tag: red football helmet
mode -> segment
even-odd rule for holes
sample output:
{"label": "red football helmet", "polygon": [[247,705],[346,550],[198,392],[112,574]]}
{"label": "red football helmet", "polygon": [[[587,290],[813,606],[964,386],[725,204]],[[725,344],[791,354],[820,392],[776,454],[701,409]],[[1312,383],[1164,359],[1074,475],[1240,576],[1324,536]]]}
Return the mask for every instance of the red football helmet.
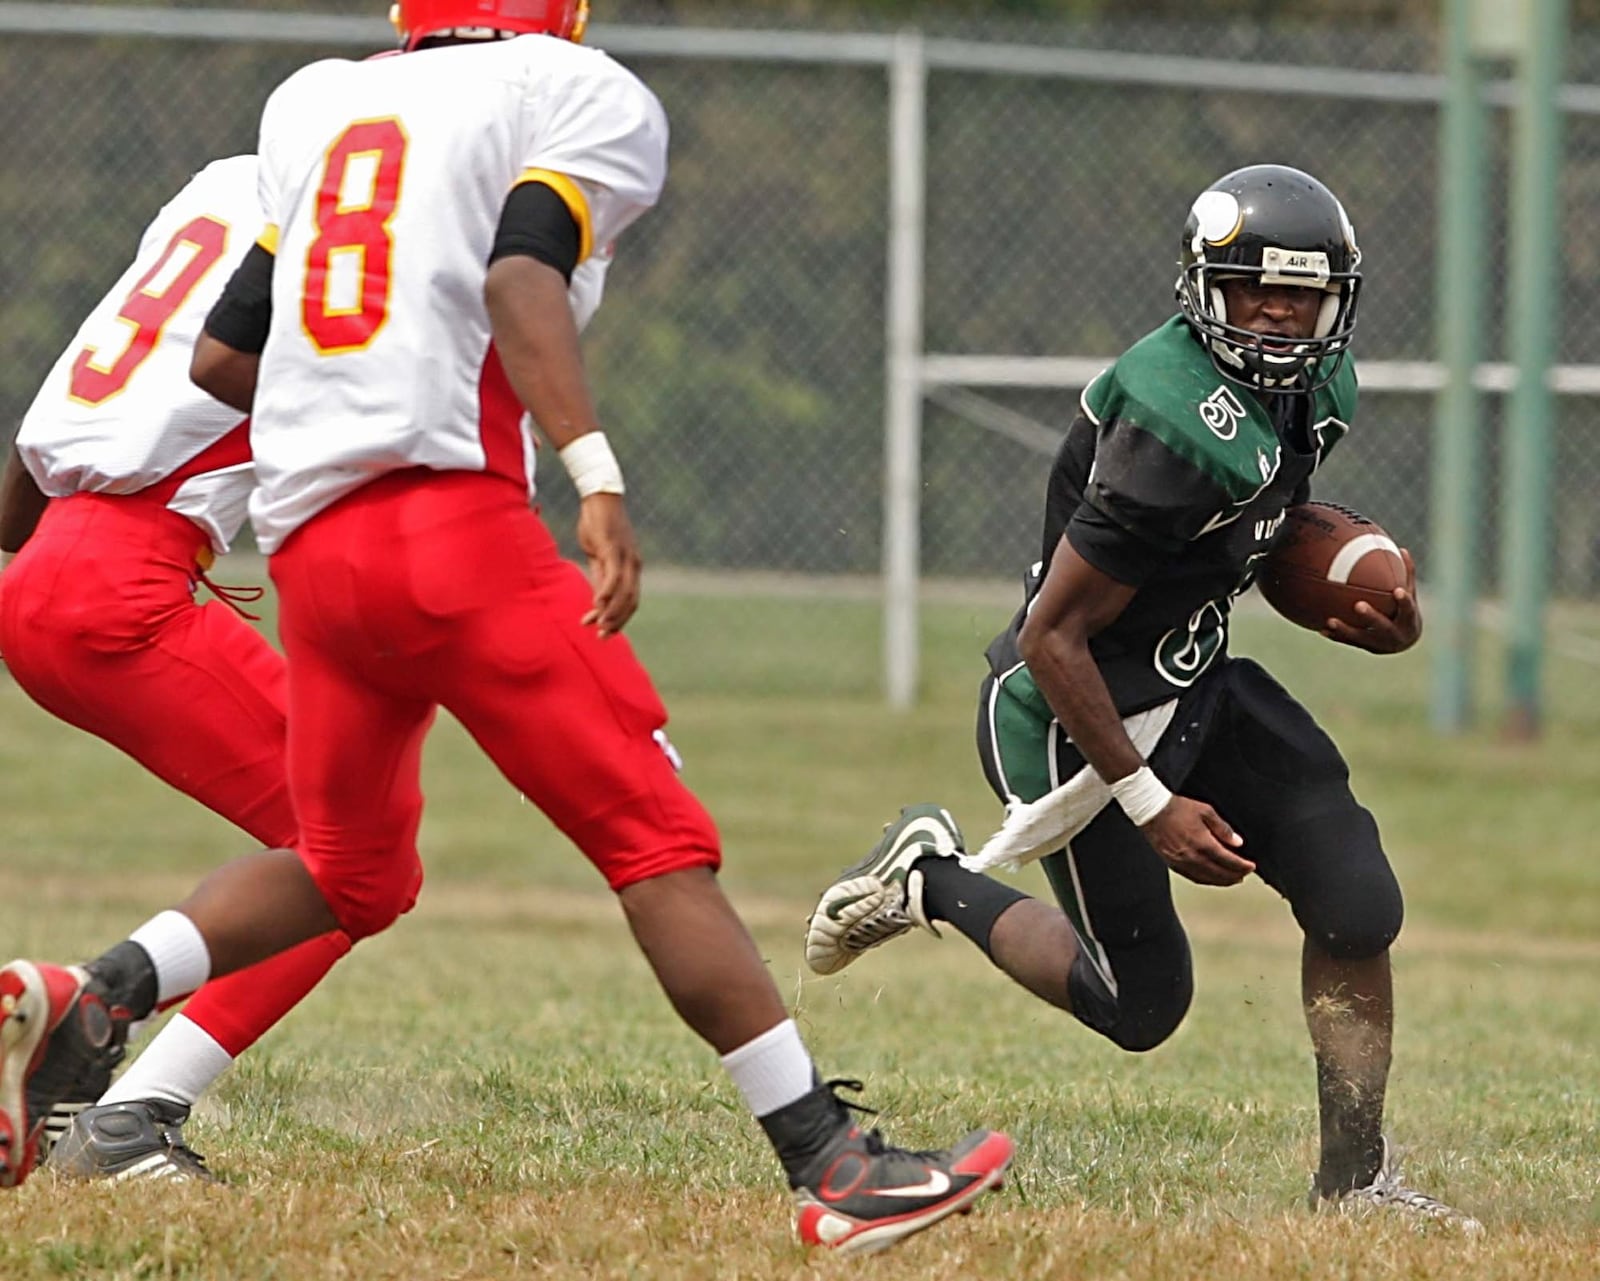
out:
{"label": "red football helmet", "polygon": [[576,42],[581,41],[587,24],[589,8],[588,0],[399,0],[391,8],[391,20],[399,33],[404,49],[413,49],[424,38],[464,28],[488,29],[519,34],[547,34]]}

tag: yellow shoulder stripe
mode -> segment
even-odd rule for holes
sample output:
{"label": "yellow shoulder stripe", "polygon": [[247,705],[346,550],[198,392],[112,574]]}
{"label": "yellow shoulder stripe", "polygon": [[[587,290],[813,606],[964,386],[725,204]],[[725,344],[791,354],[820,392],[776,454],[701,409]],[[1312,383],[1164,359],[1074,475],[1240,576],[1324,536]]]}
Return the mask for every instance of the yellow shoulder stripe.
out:
{"label": "yellow shoulder stripe", "polygon": [[276,225],[268,224],[257,239],[256,243],[270,254],[276,255],[279,241],[279,229]]}
{"label": "yellow shoulder stripe", "polygon": [[524,171],[517,179],[513,186],[534,182],[546,185],[560,197],[570,212],[579,229],[580,237],[579,262],[585,261],[591,254],[593,247],[592,220],[586,196],[576,182],[567,176],[553,171],[535,168]]}

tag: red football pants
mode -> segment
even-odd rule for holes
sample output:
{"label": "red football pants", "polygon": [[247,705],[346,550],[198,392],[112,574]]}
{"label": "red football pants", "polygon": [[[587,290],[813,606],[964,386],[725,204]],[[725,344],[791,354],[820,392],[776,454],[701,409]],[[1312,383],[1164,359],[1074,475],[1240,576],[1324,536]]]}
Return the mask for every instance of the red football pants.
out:
{"label": "red football pants", "polygon": [[579,621],[592,602],[592,588],[579,568],[564,559],[518,485],[485,474],[411,469],[373,481],[319,514],[293,534],[269,562],[281,605],[280,629],[289,665],[289,771],[301,836],[299,850],[344,929],[356,939],[384,929],[406,904],[417,874],[416,834],[422,811],[419,769],[422,742],[438,705],[455,715],[515,788],[541,809],[589,857],[614,889],[682,868],[720,865],[720,846],[712,819],[678,777],[661,732],[667,716],[647,673],[622,636],[602,641]]}
{"label": "red football pants", "polygon": [[[193,599],[198,560],[208,541],[198,526],[149,497],[82,494],[50,502],[35,534],[0,577],[0,652],[18,684],[47,711],[121,749],[152,772],[269,846],[294,846],[297,828],[289,796],[285,765],[287,681],[282,657],[231,609],[217,601],[197,606]],[[307,994],[352,944],[337,931],[307,942],[271,960],[204,986],[188,1003],[184,1013],[236,1057]]]}

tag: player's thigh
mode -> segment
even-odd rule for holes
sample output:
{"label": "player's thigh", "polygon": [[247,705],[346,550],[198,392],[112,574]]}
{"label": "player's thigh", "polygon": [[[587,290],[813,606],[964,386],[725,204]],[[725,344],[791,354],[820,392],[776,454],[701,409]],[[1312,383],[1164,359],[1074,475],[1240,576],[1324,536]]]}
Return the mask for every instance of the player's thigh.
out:
{"label": "player's thigh", "polygon": [[435,703],[372,684],[362,669],[363,654],[342,651],[342,634],[325,631],[302,576],[309,567],[280,552],[273,567],[281,598],[280,628],[288,661],[288,777],[299,828],[299,850],[344,928],[356,938],[379,930],[413,903],[422,878],[416,843],[424,803],[420,783],[422,745],[435,712]]}
{"label": "player's thigh", "polygon": [[1042,862],[1055,897],[1083,934],[1112,950],[1139,946],[1142,941],[1166,934],[1178,921],[1171,894],[1171,873],[1143,835],[1114,804],[1106,807],[1065,849]]}
{"label": "player's thigh", "polygon": [[[122,682],[123,698],[135,687],[139,692],[134,720],[154,728],[143,730],[146,745],[132,754],[160,776],[270,846],[293,844],[297,830],[287,779],[287,671],[283,657],[245,621],[223,604],[211,602],[186,612],[163,630],[141,669]],[[131,729],[125,704],[123,723]]]}
{"label": "player's thigh", "polygon": [[[1075,1016],[1123,1048],[1141,1052],[1162,1043],[1183,1020],[1193,993],[1192,963],[1187,938],[1173,904],[1167,866],[1119,808],[1111,804],[1064,848],[1041,861],[1053,894],[1075,929],[1079,950],[1068,979]],[[1019,667],[1002,680],[991,677],[980,687],[977,744],[986,777],[998,795],[1035,801],[1071,778],[1085,764],[1025,670]]]}
{"label": "player's thigh", "polygon": [[442,700],[518,790],[530,799],[594,862],[614,889],[687,866],[718,866],[720,845],[712,819],[678,776],[675,755],[665,737],[666,712],[647,672],[624,636],[602,640],[580,622],[592,599],[592,588],[578,567],[551,556],[495,608],[478,612],[463,632]]}
{"label": "player's thigh", "polygon": [[1210,803],[1252,843],[1251,858],[1257,860],[1277,851],[1285,831],[1297,831],[1320,814],[1354,807],[1348,785],[1349,769],[1333,740],[1287,690],[1254,662],[1242,659],[1229,662],[1222,678],[1222,695],[1208,724],[1200,757],[1185,783],[1185,790]]}
{"label": "player's thigh", "polygon": [[[1168,929],[1176,921],[1166,866],[1142,835],[1115,806],[1107,806],[1066,849],[1045,859],[1043,865],[1057,899],[1083,937],[1117,947]],[[1025,669],[1019,668],[1002,681],[992,677],[980,688],[978,746],[986,777],[999,796],[1034,801],[1063,784],[1084,767],[1084,760],[1055,719]]]}
{"label": "player's thigh", "polygon": [[286,631],[285,641],[289,659],[289,719],[288,750],[290,783],[306,847],[382,847],[413,839],[421,808],[420,767],[422,741],[433,717],[433,704],[373,687],[339,657]]}
{"label": "player's thigh", "polygon": [[11,670],[20,685],[47,711],[122,750],[159,777],[269,845],[292,842],[296,830],[285,773],[286,679],[282,657],[234,612],[216,602],[195,606],[183,576],[149,569],[138,620],[128,610],[102,628],[100,606],[76,598],[94,592],[93,576],[51,575],[49,603],[31,612],[27,626],[15,626],[25,596],[39,589],[36,560],[8,588],[4,609]]}
{"label": "player's thigh", "polygon": [[1037,800],[1065,782],[1082,762],[1027,670],[1020,666],[1002,678],[988,676],[980,686],[976,734],[978,755],[986,780],[1002,802],[1015,797],[1028,803]]}
{"label": "player's thigh", "polygon": [[1069,979],[1074,1011],[1081,1020],[1127,1050],[1143,1051],[1160,1044],[1181,1024],[1193,995],[1192,962],[1188,940],[1171,898],[1169,872],[1145,839],[1118,808],[1110,805],[1063,850],[1042,861],[1054,893],[1077,930],[1080,954]]}
{"label": "player's thigh", "polygon": [[1244,837],[1246,855],[1256,862],[1258,875],[1287,899],[1305,932],[1335,954],[1372,955],[1386,947],[1398,932],[1404,910],[1399,887],[1385,853],[1376,822],[1350,791],[1347,765],[1333,740],[1286,690],[1255,663],[1240,659],[1229,665],[1227,693],[1189,785],[1191,792],[1214,805]]}

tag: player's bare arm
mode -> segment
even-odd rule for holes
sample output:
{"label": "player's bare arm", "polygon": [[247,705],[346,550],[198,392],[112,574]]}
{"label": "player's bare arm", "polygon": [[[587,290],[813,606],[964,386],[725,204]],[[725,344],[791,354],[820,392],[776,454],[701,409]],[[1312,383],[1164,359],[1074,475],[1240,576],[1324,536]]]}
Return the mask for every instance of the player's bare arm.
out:
{"label": "player's bare arm", "polygon": [[252,410],[260,362],[272,316],[271,295],[274,255],[268,245],[275,233],[270,233],[250,249],[208,315],[191,360],[191,380],[222,403],[248,414]]}
{"label": "player's bare arm", "polygon": [[[1037,686],[1085,759],[1106,781],[1122,780],[1144,767],[1145,761],[1129,738],[1088,645],[1091,638],[1117,619],[1137,591],[1095,568],[1062,537],[1019,638],[1019,647]],[[1198,883],[1224,886],[1239,883],[1255,866],[1233,851],[1243,841],[1207,803],[1177,795],[1140,829],[1171,869]]]}
{"label": "player's bare arm", "polygon": [[0,481],[0,569],[23,547],[31,536],[49,501],[22,462],[19,450],[13,444]]}
{"label": "player's bare arm", "polygon": [[221,402],[246,413],[252,409],[260,360],[259,355],[236,350],[207,333],[202,333],[196,343],[191,363],[191,381]]}
{"label": "player's bare arm", "polygon": [[1401,549],[1407,573],[1407,587],[1394,589],[1395,613],[1390,618],[1366,602],[1359,602],[1353,607],[1364,625],[1357,627],[1336,618],[1329,618],[1325,633],[1331,640],[1378,654],[1400,653],[1413,647],[1421,637],[1423,624],[1416,592],[1416,576],[1414,559],[1408,550]]}
{"label": "player's bare arm", "polygon": [[[510,384],[548,442],[559,451],[600,430],[582,365],[578,332],[567,300],[568,281],[557,267],[530,256],[517,254],[497,259],[489,269],[484,289],[494,340]],[[642,563],[621,492],[595,492],[582,497],[577,530],[579,544],[587,557],[595,590],[593,606],[583,620],[604,636],[620,631],[639,605]]]}

